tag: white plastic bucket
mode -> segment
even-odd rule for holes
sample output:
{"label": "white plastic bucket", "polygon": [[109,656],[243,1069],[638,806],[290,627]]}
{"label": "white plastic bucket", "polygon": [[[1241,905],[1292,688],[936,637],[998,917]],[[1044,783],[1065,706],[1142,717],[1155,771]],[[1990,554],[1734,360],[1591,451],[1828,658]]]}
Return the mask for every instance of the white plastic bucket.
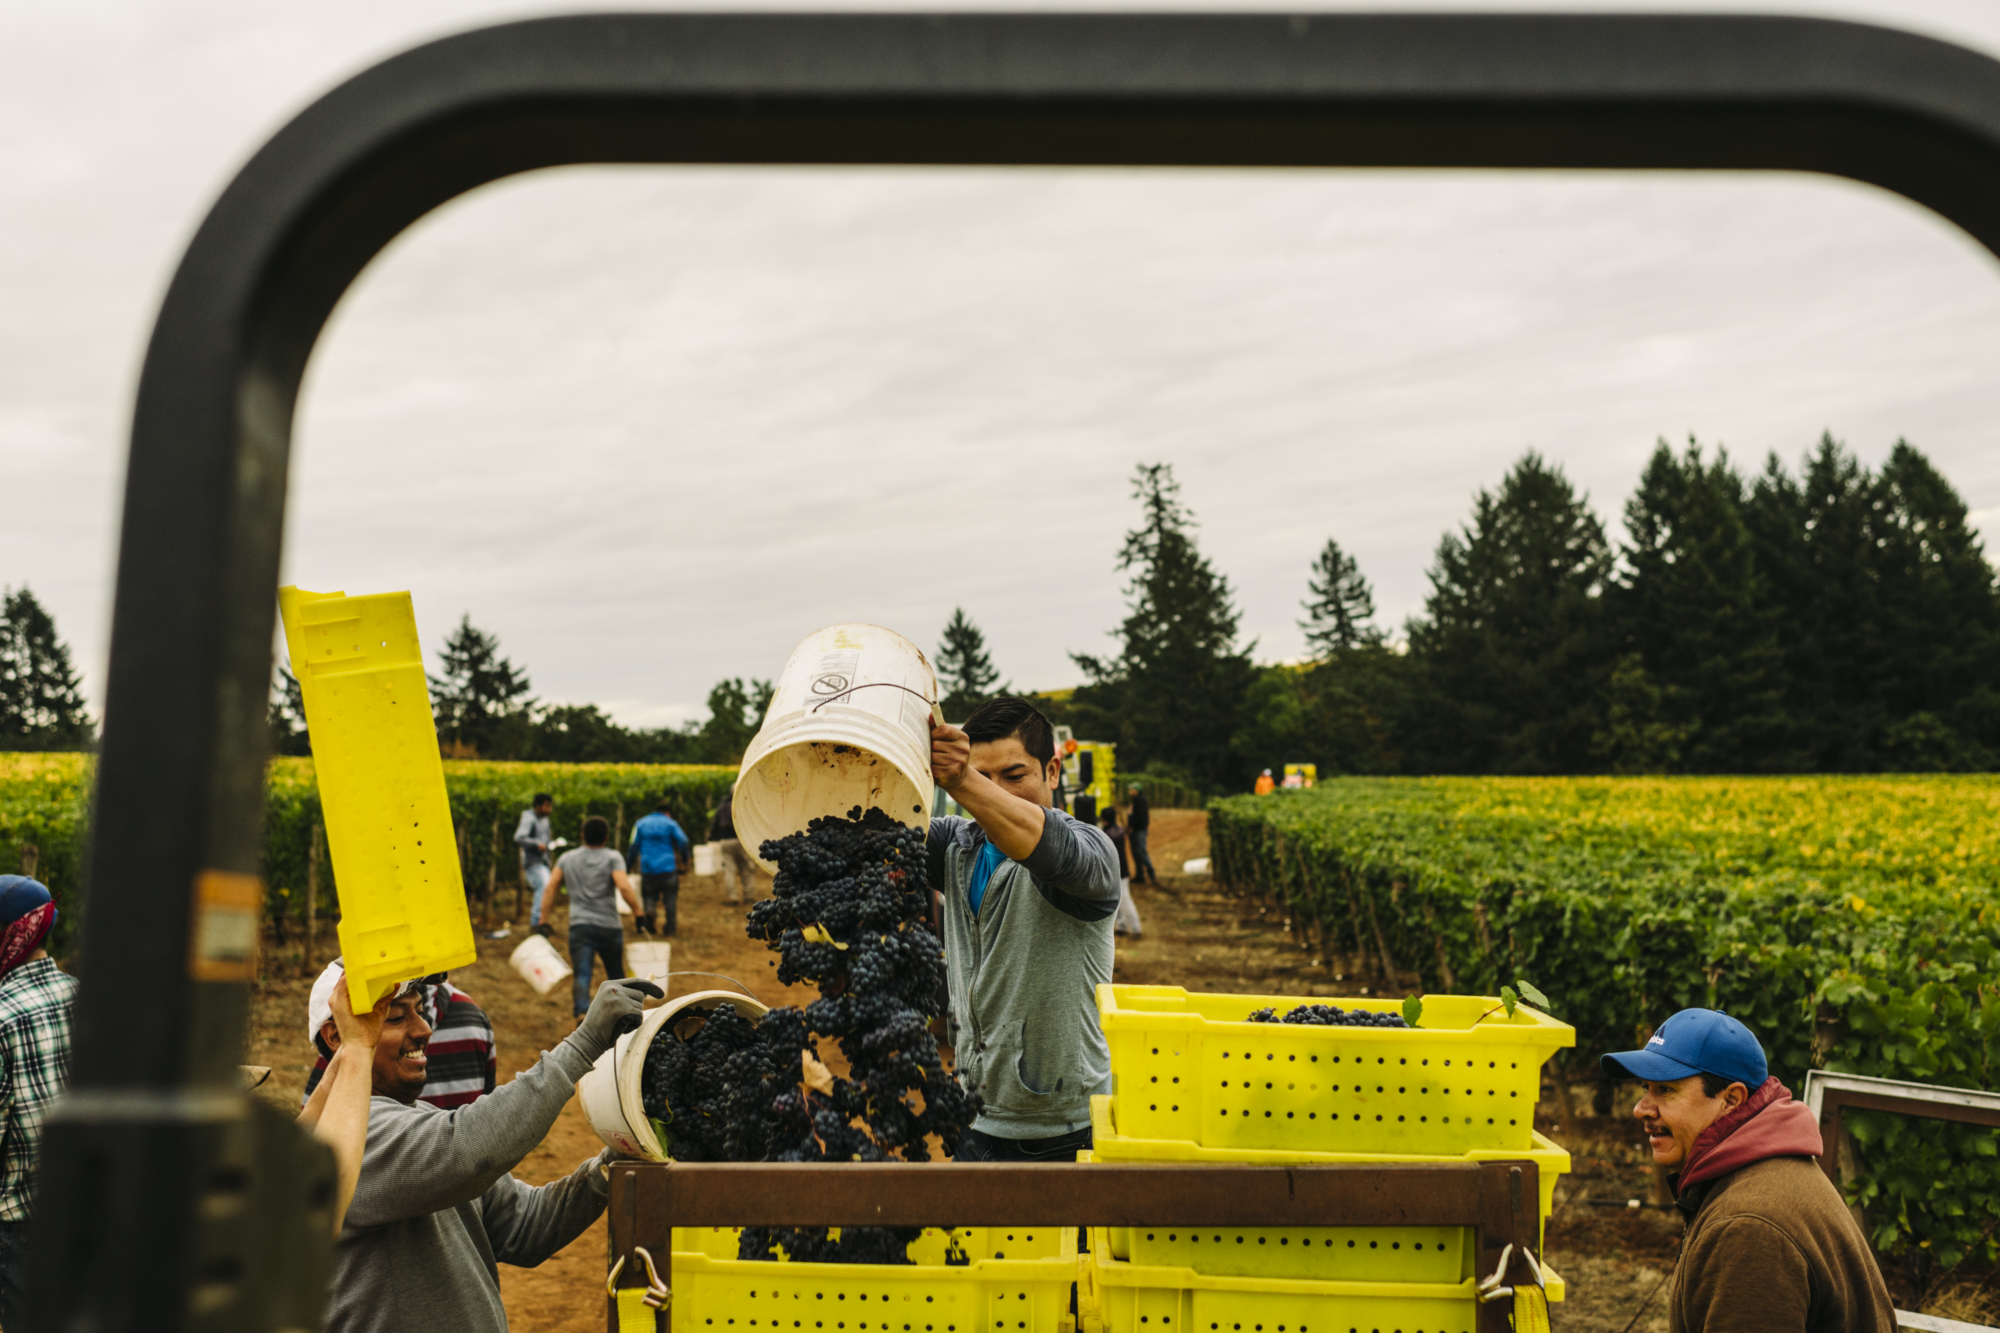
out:
{"label": "white plastic bucket", "polygon": [[754,857],[764,841],[802,830],[812,819],[826,815],[845,816],[853,807],[880,808],[902,824],[919,827],[928,821],[934,790],[930,769],[931,708],[939,693],[935,673],[922,651],[902,636],[878,626],[853,623],[829,626],[807,637],[793,650],[778,680],[762,726],[746,751],[735,790],[732,816],[742,844]]}
{"label": "white plastic bucket", "polygon": [[572,969],[566,960],[556,951],[547,938],[539,934],[531,933],[512,953],[509,964],[542,996],[547,996],[553,988],[572,975]]}
{"label": "white plastic bucket", "polygon": [[603,1053],[578,1083],[578,1092],[588,1119],[602,1141],[622,1155],[658,1162],[669,1160],[644,1111],[640,1090],[646,1053],[657,1034],[667,1026],[699,1015],[725,1001],[734,1004],[738,1012],[756,1023],[768,1012],[767,1006],[742,993],[722,989],[692,993],[669,1001],[646,1013],[638,1029],[619,1038],[612,1048]]}
{"label": "white plastic bucket", "polygon": [[666,941],[634,941],[626,944],[624,948],[626,970],[629,975],[647,980],[664,981],[670,971],[671,943]]}
{"label": "white plastic bucket", "polygon": [[696,845],[694,849],[694,874],[698,876],[713,876],[720,873],[720,844],[710,842]]}

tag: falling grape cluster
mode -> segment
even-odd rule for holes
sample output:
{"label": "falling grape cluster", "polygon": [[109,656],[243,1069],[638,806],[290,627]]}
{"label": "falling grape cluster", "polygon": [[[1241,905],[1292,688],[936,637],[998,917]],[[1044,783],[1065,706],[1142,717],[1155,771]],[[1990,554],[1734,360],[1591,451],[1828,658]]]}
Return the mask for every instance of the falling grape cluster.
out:
{"label": "falling grape cluster", "polygon": [[1404,1028],[1408,1026],[1403,1017],[1397,1014],[1360,1009],[1343,1010],[1336,1006],[1316,1004],[1296,1006],[1280,1019],[1273,1008],[1264,1008],[1253,1011],[1247,1021],[1259,1023],[1282,1023],[1299,1025]]}
{"label": "falling grape cluster", "polygon": [[[805,1008],[775,1008],[754,1024],[725,1002],[712,1009],[696,1031],[692,1021],[661,1032],[650,1045],[641,1077],[641,1102],[670,1131],[669,1155],[681,1161],[927,1161],[927,1136],[935,1133],[949,1155],[980,1110],[979,1101],[944,1068],[929,1024],[943,1003],[943,948],[929,927],[931,894],[925,869],[925,829],[900,826],[881,811],[854,808],[847,818],[817,818],[802,832],[763,843],[761,856],[778,867],[772,897],[751,907],[746,932],[778,953],[781,983],[813,982],[821,996]],[[835,1239],[823,1228],[747,1228],[739,1245],[741,1258],[772,1258],[779,1247],[794,1261],[901,1263],[917,1228],[847,1228]],[[818,1040],[832,1038],[849,1064],[849,1078],[833,1078],[820,1067]]]}

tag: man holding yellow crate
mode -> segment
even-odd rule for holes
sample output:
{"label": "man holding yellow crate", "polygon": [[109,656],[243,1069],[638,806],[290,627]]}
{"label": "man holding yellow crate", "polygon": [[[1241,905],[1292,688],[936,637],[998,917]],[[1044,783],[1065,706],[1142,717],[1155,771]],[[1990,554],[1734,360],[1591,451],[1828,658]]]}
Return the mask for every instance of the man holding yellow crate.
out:
{"label": "man holding yellow crate", "polygon": [[357,1186],[341,1232],[326,1326],[330,1333],[505,1333],[508,1323],[498,1280],[497,1263],[536,1267],[583,1233],[604,1211],[612,1153],[608,1148],[562,1179],[534,1188],[515,1179],[510,1172],[541,1143],[572,1096],[575,1084],[617,1037],[638,1023],[645,998],[663,995],[653,983],[628,978],[603,984],[578,1029],[530,1068],[475,1102],[447,1112],[418,1102],[426,1081],[429,1035],[419,983],[404,983],[389,1006],[374,1053],[366,1145]]}
{"label": "man holding yellow crate", "polygon": [[932,819],[926,846],[930,881],[941,896],[948,988],[958,1036],[955,1052],[958,1078],[983,1099],[982,1113],[960,1138],[957,1161],[1066,1161],[1091,1146],[1090,1096],[1111,1091],[1110,1060],[1095,1006],[1095,986],[1112,981],[1114,915],[1120,900],[1120,859],[1105,833],[1053,806],[1062,766],[1049,720],[1023,699],[1002,697],[977,708],[960,728],[939,723],[930,731],[933,778],[973,817]]}

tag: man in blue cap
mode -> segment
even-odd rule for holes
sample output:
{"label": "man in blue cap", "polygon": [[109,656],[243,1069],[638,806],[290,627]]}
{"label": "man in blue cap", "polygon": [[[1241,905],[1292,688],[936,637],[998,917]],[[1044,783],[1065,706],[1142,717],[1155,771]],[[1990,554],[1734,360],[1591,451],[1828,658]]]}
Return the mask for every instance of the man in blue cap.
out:
{"label": "man in blue cap", "polygon": [[24,1244],[30,1231],[34,1180],[43,1122],[50,1103],[62,1092],[69,1078],[72,1020],[77,981],[61,971],[43,946],[58,914],[46,885],[21,875],[0,875],[0,1328],[19,1328],[24,1291]]}
{"label": "man in blue cap", "polygon": [[1687,1229],[1669,1298],[1671,1333],[1732,1333],[1736,1330],[1810,1330],[1814,1333],[1894,1333],[1894,1310],[1872,1252],[1840,1196],[1815,1162],[1823,1147],[1814,1117],[1768,1070],[1764,1050],[1743,1023],[1716,1010],[1685,1009],[1667,1019],[1640,1050],[1604,1055],[1600,1065],[1610,1076],[1638,1079],[1646,1086],[1634,1112],[1649,1139],[1655,1164],[1668,1170]]}

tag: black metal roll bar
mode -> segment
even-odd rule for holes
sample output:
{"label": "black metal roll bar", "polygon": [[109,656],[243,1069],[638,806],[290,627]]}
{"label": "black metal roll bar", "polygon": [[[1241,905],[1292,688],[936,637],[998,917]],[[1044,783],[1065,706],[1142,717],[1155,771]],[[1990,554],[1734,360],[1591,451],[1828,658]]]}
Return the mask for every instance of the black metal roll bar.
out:
{"label": "black metal roll bar", "polygon": [[513,23],[432,42],[361,73],[306,108],[247,163],[214,204],[173,277],[147,350],[134,418],[121,533],[105,723],[89,861],[89,917],[73,1089],[48,1123],[32,1267],[31,1322],[40,1329],[265,1329],[318,1324],[329,1248],[304,1220],[328,1189],[325,1155],[235,1087],[251,970],[224,946],[258,864],[273,621],[293,411],[303,370],[328,312],[375,253],[428,210],[481,184],[537,168],[580,163],[1047,164],[1272,167],[1650,168],[1808,171],[1867,181],[1931,207],[2000,254],[2000,63],[1955,45],[1873,26],[1771,16],[1139,15],[602,15]]}

